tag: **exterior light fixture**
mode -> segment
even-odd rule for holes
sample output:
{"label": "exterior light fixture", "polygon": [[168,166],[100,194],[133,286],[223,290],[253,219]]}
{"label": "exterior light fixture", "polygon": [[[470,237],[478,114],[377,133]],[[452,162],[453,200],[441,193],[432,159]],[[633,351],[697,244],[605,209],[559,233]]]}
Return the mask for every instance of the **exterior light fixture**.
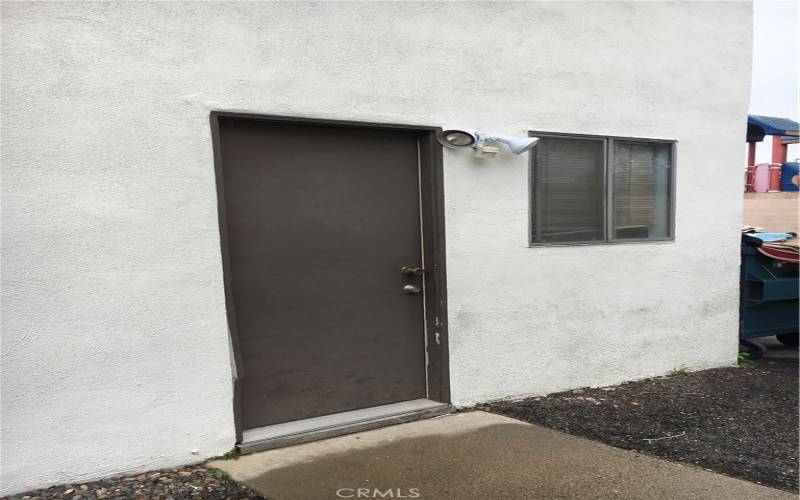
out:
{"label": "exterior light fixture", "polygon": [[477,143],[478,139],[477,133],[473,130],[467,129],[463,130],[457,129],[453,129],[449,130],[444,130],[437,138],[440,143],[444,146],[450,148],[472,147]]}
{"label": "exterior light fixture", "polygon": [[498,134],[493,134],[485,139],[488,140],[498,142],[505,144],[514,154],[519,155],[530,150],[539,142],[539,138],[533,137],[516,138]]}
{"label": "exterior light fixture", "polygon": [[512,137],[500,134],[484,134],[473,129],[448,129],[443,131],[437,136],[437,140],[445,147],[452,149],[456,149],[470,147],[475,150],[475,157],[480,158],[494,158],[500,149],[487,143],[493,142],[505,144],[513,154],[519,155],[530,150],[539,142],[539,138],[535,137]]}

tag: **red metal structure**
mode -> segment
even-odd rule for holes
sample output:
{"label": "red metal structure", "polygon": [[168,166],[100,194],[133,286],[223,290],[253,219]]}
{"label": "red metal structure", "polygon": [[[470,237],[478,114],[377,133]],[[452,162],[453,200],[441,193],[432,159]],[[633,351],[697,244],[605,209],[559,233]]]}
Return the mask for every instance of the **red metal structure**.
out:
{"label": "red metal structure", "polygon": [[772,136],[772,149],[771,162],[769,166],[769,192],[777,192],[781,190],[781,167],[787,160],[788,144],[800,142],[800,129],[797,122],[783,118],[754,115],[748,115],[748,125],[747,132],[748,152],[745,179],[745,191],[750,192],[755,191],[756,146],[758,142],[762,142],[767,135]]}

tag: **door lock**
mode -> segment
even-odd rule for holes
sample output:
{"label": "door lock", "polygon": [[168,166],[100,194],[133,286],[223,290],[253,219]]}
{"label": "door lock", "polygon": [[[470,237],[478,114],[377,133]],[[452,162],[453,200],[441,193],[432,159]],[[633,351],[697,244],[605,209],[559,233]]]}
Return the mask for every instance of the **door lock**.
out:
{"label": "door lock", "polygon": [[425,274],[426,270],[420,267],[405,266],[401,269],[401,273],[405,275],[420,275]]}
{"label": "door lock", "polygon": [[417,286],[413,285],[406,285],[403,287],[403,291],[407,294],[418,294],[421,292],[421,288]]}

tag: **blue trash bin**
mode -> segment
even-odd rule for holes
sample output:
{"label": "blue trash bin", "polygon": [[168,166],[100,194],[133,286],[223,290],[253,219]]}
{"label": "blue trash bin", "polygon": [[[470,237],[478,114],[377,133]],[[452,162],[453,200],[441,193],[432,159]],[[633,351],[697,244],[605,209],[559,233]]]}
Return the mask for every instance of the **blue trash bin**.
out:
{"label": "blue trash bin", "polygon": [[783,343],[791,343],[792,338],[796,339],[799,328],[798,316],[800,312],[798,269],[796,265],[792,265],[778,261],[766,256],[758,251],[759,242],[744,234],[741,249],[740,300],[740,340],[777,335]]}

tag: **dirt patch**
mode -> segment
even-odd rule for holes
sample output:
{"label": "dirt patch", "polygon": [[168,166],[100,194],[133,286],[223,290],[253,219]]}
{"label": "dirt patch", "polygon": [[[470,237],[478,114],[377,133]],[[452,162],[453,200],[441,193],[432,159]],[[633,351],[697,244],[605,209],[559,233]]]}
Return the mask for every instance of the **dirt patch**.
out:
{"label": "dirt patch", "polygon": [[55,499],[78,500],[111,499],[162,500],[172,499],[176,500],[193,499],[224,499],[229,500],[264,499],[247,487],[231,480],[222,472],[202,466],[192,466],[181,468],[161,470],[133,476],[123,477],[92,482],[61,485],[5,497],[9,500],[36,499],[46,500]]}
{"label": "dirt patch", "polygon": [[671,376],[629,383],[609,388],[582,389],[519,401],[487,403],[478,408],[604,442],[614,446],[700,466],[706,469],[754,482],[791,491],[798,491],[798,360],[759,360],[754,368],[723,368],[690,373],[676,372]]}

